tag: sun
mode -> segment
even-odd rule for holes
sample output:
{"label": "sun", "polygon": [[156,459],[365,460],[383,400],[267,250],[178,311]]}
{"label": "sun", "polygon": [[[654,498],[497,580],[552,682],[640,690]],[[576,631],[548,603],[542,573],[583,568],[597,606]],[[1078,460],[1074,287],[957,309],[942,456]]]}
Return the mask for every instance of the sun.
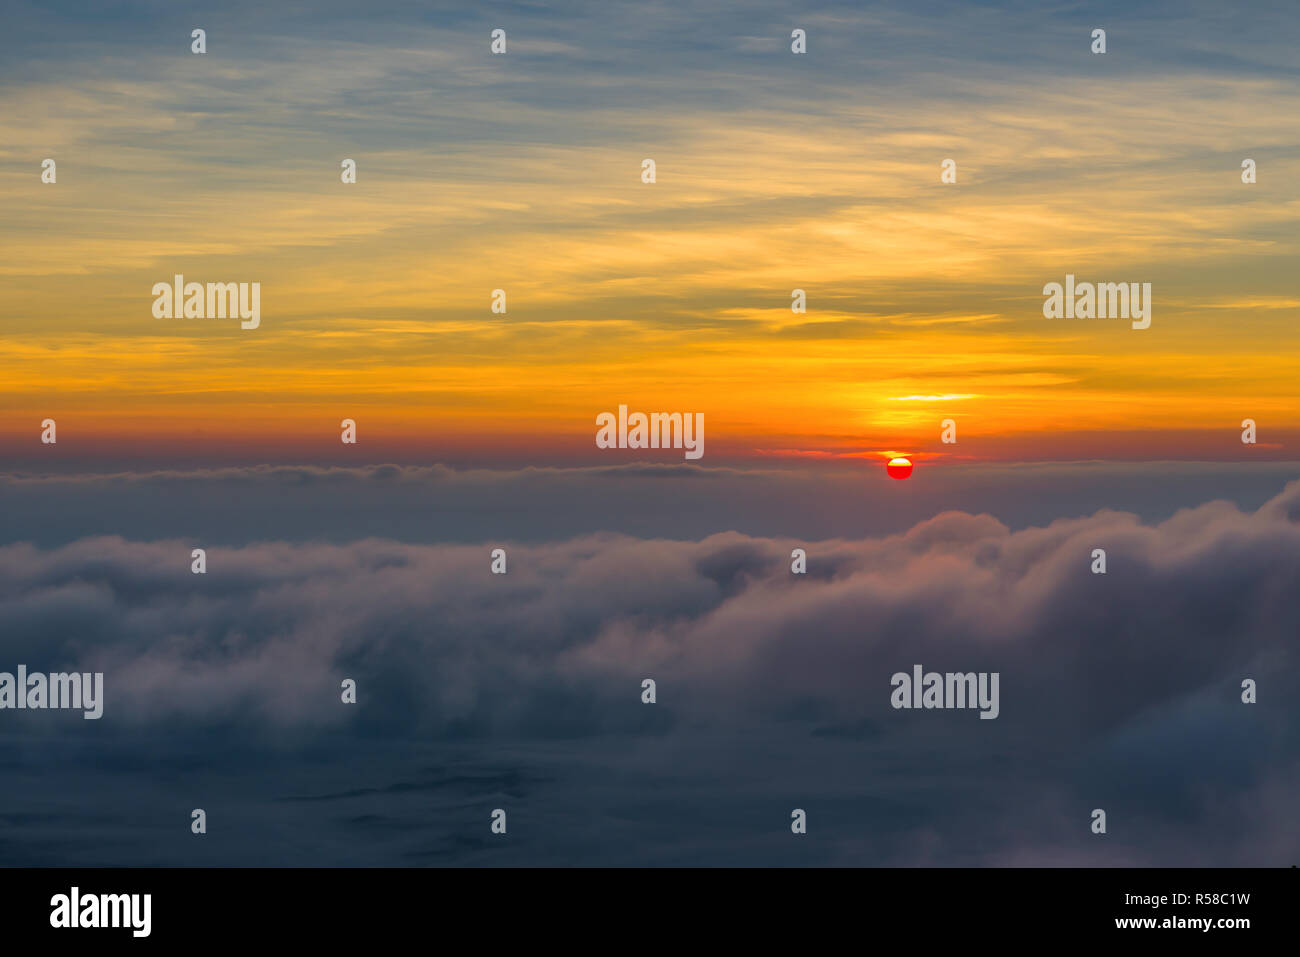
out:
{"label": "sun", "polygon": [[887,465],[887,471],[890,477],[901,480],[909,478],[913,470],[913,463],[906,457],[899,456],[890,459]]}

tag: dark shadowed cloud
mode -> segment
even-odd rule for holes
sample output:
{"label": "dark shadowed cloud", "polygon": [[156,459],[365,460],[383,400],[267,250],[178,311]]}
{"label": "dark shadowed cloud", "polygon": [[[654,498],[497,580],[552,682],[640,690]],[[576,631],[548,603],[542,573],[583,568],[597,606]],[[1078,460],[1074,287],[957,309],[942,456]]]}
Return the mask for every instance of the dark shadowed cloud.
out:
{"label": "dark shadowed cloud", "polygon": [[[92,538],[49,549],[23,544],[0,547],[0,668],[103,670],[107,710],[98,723],[52,712],[0,712],[10,777],[35,789],[9,789],[5,812],[15,821],[47,798],[60,808],[59,827],[81,835],[63,849],[40,826],[24,827],[17,857],[198,863],[992,863],[1283,864],[1300,849],[1287,798],[1298,776],[1295,635],[1300,627],[1300,482],[1254,511],[1215,501],[1151,524],[1118,510],[1014,531],[993,516],[946,512],[895,535],[796,543],[727,532],[695,541],[602,534],[510,547],[506,576],[489,573],[489,542],[470,545],[268,543],[208,549],[206,576],[190,574],[190,542]],[[999,672],[1001,717],[980,721],[975,711],[896,711],[889,706],[890,675],[919,663],[929,670]],[[207,796],[224,807],[220,848],[187,844],[186,814]],[[517,815],[519,841],[491,843],[486,812],[507,804]],[[789,844],[790,808],[810,809],[810,841]],[[1111,833],[1095,838],[1086,828],[1093,807],[1108,809]],[[792,545],[808,550],[808,576],[789,573]],[[358,680],[359,704],[339,703],[342,678]],[[658,681],[658,705],[639,703],[642,678]],[[112,835],[160,830],[146,849]],[[1240,682],[1258,681],[1259,704],[1240,703]],[[1092,549],[1107,549],[1108,574],[1090,573]],[[99,779],[92,810],[73,782]]]}

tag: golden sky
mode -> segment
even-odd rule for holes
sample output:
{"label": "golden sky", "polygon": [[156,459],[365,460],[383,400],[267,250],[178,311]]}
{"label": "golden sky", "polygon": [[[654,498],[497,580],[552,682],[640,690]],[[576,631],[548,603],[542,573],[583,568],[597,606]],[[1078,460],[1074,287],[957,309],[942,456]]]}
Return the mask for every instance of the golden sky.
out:
{"label": "golden sky", "polygon": [[[218,29],[205,56],[190,55],[187,40],[114,41],[78,58],[69,42],[63,69],[34,69],[0,86],[0,331],[0,440],[9,451],[36,441],[42,417],[94,448],[258,447],[271,455],[336,443],[340,419],[351,416],[374,450],[494,447],[525,462],[590,451],[596,414],[618,408],[705,413],[711,449],[742,459],[902,452],[952,458],[1220,458],[1241,455],[1240,420],[1259,422],[1258,457],[1295,458],[1300,297],[1295,281],[1299,210],[1293,116],[1300,115],[1296,85],[1264,68],[1147,68],[1118,52],[1096,58],[1066,29],[1022,66],[895,50],[896,67],[863,74],[824,31],[800,61],[777,36],[726,38],[684,63],[621,63],[523,22],[506,57],[492,57],[472,25],[461,43],[434,29],[306,43],[283,32],[243,44]],[[1069,274],[1081,281],[1153,283],[1153,324],[1139,332],[1122,320],[1044,319],[1042,287]],[[179,272],[192,282],[261,282],[261,328],[244,331],[236,320],[154,319],[150,288]],[[940,420],[959,422],[958,446],[938,445]],[[357,184],[340,183],[341,159],[357,160]],[[43,158],[57,160],[57,184],[40,182]],[[1258,183],[1240,182],[1244,157],[1257,160]],[[944,158],[957,161],[957,184],[939,182]],[[806,290],[807,314],[790,312],[792,289]],[[657,183],[641,183],[641,160],[656,160]],[[508,313],[492,315],[489,297],[504,288]],[[923,42],[895,23],[915,52]]]}

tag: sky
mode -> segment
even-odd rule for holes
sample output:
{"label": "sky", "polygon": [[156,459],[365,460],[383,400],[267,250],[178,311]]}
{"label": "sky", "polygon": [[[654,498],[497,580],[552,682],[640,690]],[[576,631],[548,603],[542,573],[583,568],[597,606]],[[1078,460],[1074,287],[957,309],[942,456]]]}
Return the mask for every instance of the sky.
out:
{"label": "sky", "polygon": [[[1296,115],[1295,14],[1286,6],[1018,4],[561,4],[188,7],[20,3],[9,7],[0,90],[0,237],[3,451],[24,465],[142,463],[155,467],[337,459],[339,422],[353,417],[367,461],[515,466],[593,463],[594,416],[617,408],[704,413],[711,457],[732,461],[913,454],[936,461],[1296,459],[1297,180]],[[218,319],[154,319],[152,286],[179,273],[192,282],[260,281],[263,319],[255,331]],[[1043,286],[1069,274],[1083,281],[1152,283],[1152,326],[1135,331],[1122,321],[1043,318]],[[55,417],[63,439],[55,450],[33,445],[43,418]],[[1244,417],[1259,422],[1259,443],[1245,451],[1238,438]],[[809,32],[808,54],[789,53],[792,23]],[[1090,31],[1106,21],[1108,52],[1090,53]],[[943,418],[959,423],[957,446],[938,442]],[[507,29],[507,54],[487,52],[494,27]],[[190,29],[206,29],[208,53],[190,53]],[[57,160],[57,184],[40,183],[43,158]],[[1258,183],[1240,182],[1242,158],[1257,161]],[[357,161],[357,183],[340,182],[342,159]],[[957,184],[940,183],[940,163],[957,162]],[[507,313],[491,313],[492,290],[506,290]],[[656,183],[641,183],[642,159],[656,160]],[[792,289],[805,290],[807,313],[790,311]]]}
{"label": "sky", "polygon": [[[104,716],[0,709],[0,863],[15,865],[1291,866],[1299,853],[1300,713],[1296,708],[1300,514],[1298,76],[1294,4],[971,2],[377,3],[7,3],[0,26],[0,670],[103,672]],[[1001,714],[892,708],[891,676],[923,668],[1001,675]],[[1150,328],[1119,319],[1045,318],[1043,286],[1066,278],[1152,284]],[[190,282],[260,282],[261,320],[155,318],[153,286],[180,273]],[[703,415],[705,452],[598,448],[597,418],[618,409]],[[883,463],[901,453],[916,464],[906,482],[888,478]],[[488,830],[497,807],[509,810],[508,836]],[[208,835],[190,833],[194,807],[208,810]],[[791,809],[808,811],[808,834],[790,832]],[[1108,833],[1090,831],[1093,809],[1108,811]]]}

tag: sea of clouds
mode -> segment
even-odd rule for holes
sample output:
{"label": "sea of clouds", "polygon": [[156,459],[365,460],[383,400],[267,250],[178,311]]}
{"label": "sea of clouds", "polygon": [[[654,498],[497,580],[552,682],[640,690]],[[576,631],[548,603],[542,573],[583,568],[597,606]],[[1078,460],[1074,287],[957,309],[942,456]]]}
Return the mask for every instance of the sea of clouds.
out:
{"label": "sea of clouds", "polygon": [[[1214,501],[1153,524],[1115,510],[1014,531],[990,516],[947,511],[894,536],[809,542],[722,532],[695,542],[604,533],[545,543],[409,544],[374,538],[342,544],[270,542],[207,549],[207,574],[190,573],[190,541],[92,537],[49,548],[23,543],[0,546],[0,669],[103,671],[106,703],[100,722],[56,712],[3,712],[0,734],[10,781],[0,818],[29,824],[5,829],[15,855],[35,862],[212,863],[1012,863],[1289,864],[1300,846],[1290,810],[1299,776],[1295,652],[1300,613],[1300,481],[1254,511]],[[999,671],[1001,716],[981,722],[974,711],[893,711],[889,676],[917,663],[937,671]],[[188,810],[206,802],[230,805],[212,816],[226,837],[201,846],[188,832]],[[486,813],[499,805],[519,812],[508,840],[492,842]],[[788,834],[791,808],[810,810],[808,841]],[[1088,833],[1092,808],[1108,809],[1110,833]],[[489,550],[507,548],[508,574],[491,575]],[[790,574],[791,548],[807,549],[808,575]],[[1107,575],[1091,574],[1093,548],[1107,549]],[[658,704],[640,703],[644,677],[658,682]],[[357,680],[358,704],[340,702],[342,679]],[[1242,679],[1258,682],[1258,704],[1241,703]]]}

